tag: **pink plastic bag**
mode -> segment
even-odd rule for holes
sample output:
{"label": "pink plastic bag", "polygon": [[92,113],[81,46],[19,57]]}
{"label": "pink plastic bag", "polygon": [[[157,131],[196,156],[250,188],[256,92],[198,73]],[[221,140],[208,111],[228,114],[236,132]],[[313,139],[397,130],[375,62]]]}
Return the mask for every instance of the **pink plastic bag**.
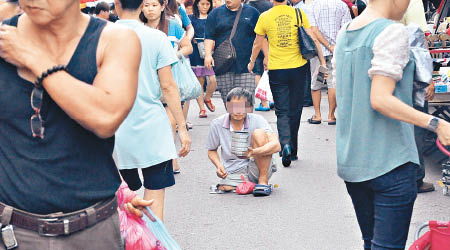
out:
{"label": "pink plastic bag", "polygon": [[251,194],[252,193],[254,189],[256,184],[252,182],[246,180],[244,176],[242,174],[241,177],[242,181],[243,179],[243,183],[241,183],[237,186],[236,191],[237,194],[241,194],[242,195],[247,194]]}
{"label": "pink plastic bag", "polygon": [[125,250],[167,250],[162,244],[154,235],[149,229],[146,225],[145,221],[141,218],[137,217],[133,214],[128,213],[128,211],[124,208],[124,204],[130,202],[137,195],[131,190],[130,190],[125,182],[122,183],[117,193],[119,207],[118,208],[121,235],[125,242]]}

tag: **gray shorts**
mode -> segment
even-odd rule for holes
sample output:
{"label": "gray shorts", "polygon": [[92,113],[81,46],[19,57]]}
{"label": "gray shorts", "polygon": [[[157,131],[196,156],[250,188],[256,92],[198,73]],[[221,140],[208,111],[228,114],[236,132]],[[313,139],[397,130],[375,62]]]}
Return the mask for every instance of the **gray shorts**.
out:
{"label": "gray shorts", "polygon": [[330,88],[334,88],[337,86],[334,86],[333,82],[332,69],[332,65],[331,60],[333,56],[326,56],[325,58],[326,62],[326,66],[328,69],[328,73],[327,84],[323,84],[323,83],[317,81],[317,77],[319,72],[320,62],[319,58],[315,57],[310,60],[311,74],[311,90],[319,90],[324,87]]}
{"label": "gray shorts", "polygon": [[[251,158],[249,163],[247,167],[240,170],[231,174],[228,174],[226,178],[221,180],[218,184],[219,185],[233,186],[235,187],[242,183],[241,175],[244,175],[245,179],[255,183],[258,183],[259,177],[259,170],[253,158]],[[270,179],[273,173],[277,171],[277,167],[273,158],[272,161],[269,171],[269,179]]]}

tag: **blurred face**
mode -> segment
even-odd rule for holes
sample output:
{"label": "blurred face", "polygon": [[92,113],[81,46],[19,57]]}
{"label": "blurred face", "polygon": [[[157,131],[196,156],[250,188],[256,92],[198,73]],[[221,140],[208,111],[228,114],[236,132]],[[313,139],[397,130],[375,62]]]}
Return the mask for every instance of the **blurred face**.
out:
{"label": "blurred face", "polygon": [[46,25],[56,20],[61,19],[66,15],[68,11],[75,11],[79,12],[79,0],[19,0],[19,4],[23,10],[32,21],[34,23],[40,25]]}
{"label": "blurred face", "polygon": [[197,6],[198,6],[199,12],[199,13],[203,15],[207,15],[208,13],[208,11],[210,7],[211,6],[209,1],[207,0],[200,0]]}
{"label": "blurred face", "polygon": [[247,114],[247,113],[252,112],[253,108],[247,100],[247,98],[243,97],[234,97],[226,104],[227,110],[227,112],[230,113],[231,120],[240,121],[244,120]]}
{"label": "blurred face", "polygon": [[161,16],[163,9],[164,11],[164,6],[163,6],[156,0],[145,0],[144,5],[142,10],[145,16],[148,20],[159,20]]}
{"label": "blurred face", "polygon": [[241,0],[226,0],[226,5],[230,10],[234,10],[238,9],[241,4]]}

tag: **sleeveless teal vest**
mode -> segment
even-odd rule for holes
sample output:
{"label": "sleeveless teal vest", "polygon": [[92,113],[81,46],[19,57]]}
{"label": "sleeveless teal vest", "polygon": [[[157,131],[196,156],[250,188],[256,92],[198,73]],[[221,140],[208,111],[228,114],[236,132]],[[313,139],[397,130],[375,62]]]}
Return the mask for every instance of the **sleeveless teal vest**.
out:
{"label": "sleeveless teal vest", "polygon": [[[373,57],[373,46],[375,38],[389,25],[394,22],[387,19],[379,19],[360,29],[341,32],[338,38],[335,52],[336,66],[337,116],[339,120],[337,124],[336,145],[338,175],[346,181],[351,182],[360,182],[373,179],[389,172],[397,167],[409,162],[419,163],[414,136],[414,126],[409,124],[386,117],[372,108],[370,102],[371,80],[368,75],[368,71],[371,67],[371,61]],[[412,58],[404,69],[403,77],[396,85],[394,95],[406,104],[412,106],[412,95],[415,64]]]}

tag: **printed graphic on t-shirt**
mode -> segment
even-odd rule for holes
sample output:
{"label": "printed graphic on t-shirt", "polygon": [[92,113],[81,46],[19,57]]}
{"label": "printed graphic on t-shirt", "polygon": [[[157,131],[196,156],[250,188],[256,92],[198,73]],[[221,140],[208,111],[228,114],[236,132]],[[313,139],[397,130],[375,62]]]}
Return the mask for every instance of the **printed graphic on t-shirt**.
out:
{"label": "printed graphic on t-shirt", "polygon": [[277,25],[277,38],[278,36],[277,42],[277,46],[281,48],[286,48],[291,46],[292,28],[291,26],[292,16],[288,15],[281,15],[277,17],[276,17],[275,21]]}

